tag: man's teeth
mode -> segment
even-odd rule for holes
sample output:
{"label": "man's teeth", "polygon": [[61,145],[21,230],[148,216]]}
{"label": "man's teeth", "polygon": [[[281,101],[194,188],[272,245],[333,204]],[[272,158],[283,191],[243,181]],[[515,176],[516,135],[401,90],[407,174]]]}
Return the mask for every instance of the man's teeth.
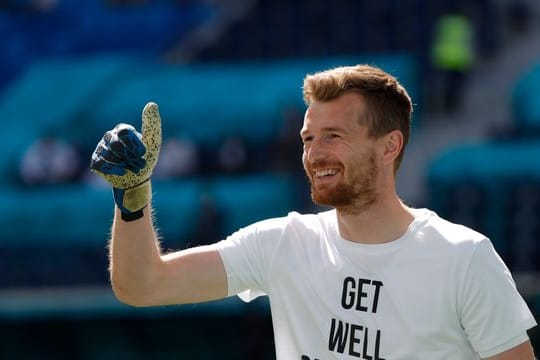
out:
{"label": "man's teeth", "polygon": [[329,176],[334,175],[338,172],[337,171],[336,169],[326,169],[322,170],[319,170],[315,171],[315,175],[318,177]]}

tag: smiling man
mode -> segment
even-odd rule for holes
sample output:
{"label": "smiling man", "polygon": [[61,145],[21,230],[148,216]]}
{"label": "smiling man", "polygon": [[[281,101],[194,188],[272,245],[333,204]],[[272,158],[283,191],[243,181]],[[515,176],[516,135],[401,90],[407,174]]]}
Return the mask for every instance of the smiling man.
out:
{"label": "smiling man", "polygon": [[143,306],[200,302],[236,295],[247,301],[261,295],[269,296],[273,321],[277,359],[294,359],[447,360],[452,359],[531,360],[535,357],[526,331],[537,324],[516,288],[509,271],[485,236],[465,227],[445,221],[428,209],[414,209],[404,204],[396,193],[395,180],[409,135],[412,107],[409,95],[394,77],[375,67],[359,65],[337,68],[306,76],[304,83],[304,97],[308,106],[300,133],[304,146],[302,160],[310,183],[313,202],[333,208],[313,215],[291,212],[287,217],[264,220],[248,226],[215,244],[164,254],[160,250],[152,222],[150,176],[159,152],[160,119],[156,104],[149,103],[143,111],[142,136],[130,126],[122,124],[106,134],[93,155],[91,167],[113,185],[117,206],[110,249],[112,285],[117,297],[128,304]]}
{"label": "smiling man", "polygon": [[[339,120],[355,118],[357,113],[362,111],[363,103],[358,94],[348,93],[333,101],[325,103],[313,103],[306,112],[305,122],[301,134],[304,145],[303,163],[312,187],[312,198],[317,203],[331,206],[347,211],[362,212],[374,203],[377,197],[375,183],[377,179],[378,168],[375,151],[370,144],[362,145],[368,137],[367,128],[359,122],[347,122]],[[316,145],[312,146],[315,139]]]}

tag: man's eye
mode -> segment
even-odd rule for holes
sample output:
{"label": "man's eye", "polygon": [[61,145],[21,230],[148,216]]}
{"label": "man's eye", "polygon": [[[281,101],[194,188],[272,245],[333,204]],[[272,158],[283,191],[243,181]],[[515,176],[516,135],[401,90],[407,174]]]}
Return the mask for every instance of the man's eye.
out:
{"label": "man's eye", "polygon": [[307,143],[312,141],[313,138],[311,136],[307,136],[309,137],[306,137],[302,139],[303,143]]}

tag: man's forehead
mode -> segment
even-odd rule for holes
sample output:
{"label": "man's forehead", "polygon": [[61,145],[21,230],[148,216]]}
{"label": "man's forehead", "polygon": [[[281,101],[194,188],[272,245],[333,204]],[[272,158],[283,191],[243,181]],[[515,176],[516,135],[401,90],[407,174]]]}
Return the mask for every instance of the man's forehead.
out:
{"label": "man's forehead", "polygon": [[348,126],[354,126],[359,125],[359,119],[364,110],[364,105],[363,101],[359,99],[357,94],[353,94],[353,96],[346,96],[344,95],[339,98],[330,101],[320,102],[313,102],[306,110],[303,125],[301,132],[306,131],[311,128],[332,128]]}

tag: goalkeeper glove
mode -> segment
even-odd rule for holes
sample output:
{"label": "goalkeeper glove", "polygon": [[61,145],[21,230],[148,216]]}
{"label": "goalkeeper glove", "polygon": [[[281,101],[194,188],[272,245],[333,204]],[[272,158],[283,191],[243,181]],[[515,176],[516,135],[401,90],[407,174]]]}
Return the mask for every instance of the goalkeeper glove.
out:
{"label": "goalkeeper glove", "polygon": [[113,194],[115,202],[121,211],[122,217],[125,221],[135,220],[143,216],[143,209],[148,205],[151,199],[151,185],[150,178],[158,159],[161,143],[161,121],[157,103],[148,102],[142,112],[142,135],[133,126],[126,124],[119,124],[111,130],[106,132],[93,153],[90,165],[90,169],[101,176],[113,186]]}

